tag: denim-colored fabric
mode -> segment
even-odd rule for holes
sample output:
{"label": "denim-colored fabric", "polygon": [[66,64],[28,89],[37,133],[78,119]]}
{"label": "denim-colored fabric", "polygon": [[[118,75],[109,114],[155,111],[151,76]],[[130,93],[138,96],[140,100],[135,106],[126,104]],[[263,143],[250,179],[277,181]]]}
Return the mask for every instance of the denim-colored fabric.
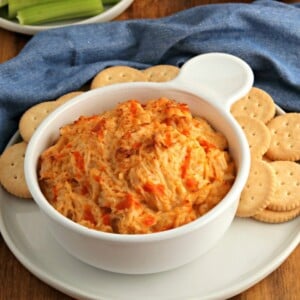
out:
{"label": "denim-colored fabric", "polygon": [[33,104],[46,100],[53,99],[62,94],[79,88],[91,79],[97,72],[108,66],[121,64],[139,68],[143,68],[157,64],[171,64],[180,66],[188,59],[198,54],[210,52],[224,52],[233,54],[245,60],[254,69],[255,85],[268,91],[279,105],[287,111],[300,111],[300,6],[296,4],[286,4],[276,1],[264,0],[246,4],[222,4],[199,6],[164,18],[153,20],[147,19],[139,20],[117,21],[97,24],[74,26],[46,31],[36,34],[27,44],[17,57],[0,65],[0,153],[10,137],[16,130],[20,115]]}

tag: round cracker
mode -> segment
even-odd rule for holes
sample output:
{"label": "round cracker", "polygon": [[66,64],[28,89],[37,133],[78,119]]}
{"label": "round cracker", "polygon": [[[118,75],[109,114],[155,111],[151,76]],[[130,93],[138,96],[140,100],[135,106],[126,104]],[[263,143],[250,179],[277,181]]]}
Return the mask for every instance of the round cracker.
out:
{"label": "round cracker", "polygon": [[275,160],[288,160],[293,161],[300,160],[300,113],[287,113],[282,115],[274,117],[267,125],[271,134],[271,141],[270,146],[266,154],[270,159]]}
{"label": "round cracker", "polygon": [[83,91],[74,91],[63,95],[56,99],[56,101],[60,103],[61,104],[62,104],[74,98],[75,97],[84,93]]}
{"label": "round cracker", "polygon": [[180,70],[178,67],[171,65],[157,65],[148,68],[143,71],[143,72],[146,76],[148,81],[153,82],[164,82],[169,81],[173,79],[178,75]]}
{"label": "round cracker", "polygon": [[43,120],[55,109],[60,105],[60,103],[55,101],[46,101],[48,102],[43,102],[35,105],[30,108],[26,111],[25,111],[20,120],[19,124],[19,128],[20,134],[24,141],[29,142],[30,139],[36,129]]}
{"label": "round cracker", "polygon": [[289,211],[283,211],[279,212],[277,211],[273,211],[269,209],[265,209],[260,212],[252,217],[252,218],[257,220],[260,221],[268,223],[281,223],[289,221],[293,219],[294,219],[300,215],[300,207],[299,207]]}
{"label": "round cracker", "polygon": [[25,180],[24,169],[24,160],[27,144],[23,141],[13,145],[7,148],[2,154],[0,158],[0,181],[3,187],[10,193],[18,197],[25,198],[32,198],[28,188]]}
{"label": "round cracker", "polygon": [[145,74],[141,71],[137,69],[131,67],[125,66],[114,66],[103,70],[96,75],[92,81],[91,85],[91,89],[93,89],[101,87],[118,83],[131,82],[147,81],[147,78]]}
{"label": "round cracker", "polygon": [[240,125],[244,132],[248,142],[250,150],[251,155],[253,159],[261,159],[262,157],[267,151],[270,145],[271,137],[270,131],[267,127],[262,121],[246,116],[237,116],[236,119]]}
{"label": "round cracker", "polygon": [[276,107],[272,97],[268,93],[261,89],[253,87],[246,96],[235,102],[231,107],[231,113],[235,116],[249,116],[253,118],[258,119],[266,124],[269,121],[274,117],[276,111]]}
{"label": "round cracker", "polygon": [[276,182],[277,182],[274,195],[271,200],[268,206],[269,209],[277,211],[287,211],[292,210],[300,206],[300,164],[295,162],[287,161],[275,161],[268,164],[274,169],[275,175]]}
{"label": "round cracker", "polygon": [[251,164],[250,172],[245,186],[241,194],[241,195],[236,215],[240,217],[250,217],[256,214],[268,206],[273,196],[275,188],[275,175],[273,170],[267,162],[260,160],[254,160]]}

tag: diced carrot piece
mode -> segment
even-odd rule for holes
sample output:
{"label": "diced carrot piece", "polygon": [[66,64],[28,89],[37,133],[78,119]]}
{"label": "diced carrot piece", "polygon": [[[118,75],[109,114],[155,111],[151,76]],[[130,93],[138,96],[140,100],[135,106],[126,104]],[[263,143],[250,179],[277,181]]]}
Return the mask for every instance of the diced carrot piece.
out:
{"label": "diced carrot piece", "polygon": [[187,178],[185,182],[186,186],[189,189],[187,190],[194,191],[197,189],[198,184],[197,180],[196,180],[193,178]]}
{"label": "diced carrot piece", "polygon": [[130,102],[130,111],[133,116],[135,116],[137,114],[138,108],[138,102],[134,100],[133,100],[131,101]]}
{"label": "diced carrot piece", "polygon": [[205,152],[208,152],[212,149],[216,148],[215,145],[205,140],[199,140],[199,144],[204,148]]}
{"label": "diced carrot piece", "polygon": [[181,177],[184,178],[186,177],[187,171],[189,167],[191,156],[191,149],[189,148],[187,148],[186,154],[182,165],[181,168]]}
{"label": "diced carrot piece", "polygon": [[189,136],[190,134],[190,130],[186,128],[184,129],[183,129],[181,133],[186,136]]}
{"label": "diced carrot piece", "polygon": [[116,205],[116,209],[119,210],[121,210],[126,209],[131,207],[134,202],[133,196],[131,194],[127,194],[125,197],[125,199],[120,202]]}
{"label": "diced carrot piece", "polygon": [[166,137],[165,142],[166,146],[169,147],[172,145],[172,141],[170,132],[168,131],[167,130],[165,137]]}
{"label": "diced carrot piece", "polygon": [[79,170],[84,171],[84,159],[82,155],[79,153],[81,152],[75,151],[72,153],[75,159],[76,165]]}
{"label": "diced carrot piece", "polygon": [[135,150],[137,150],[141,147],[142,143],[138,142],[137,142],[133,144],[132,148]]}
{"label": "diced carrot piece", "polygon": [[111,221],[110,214],[105,214],[102,216],[102,220],[103,224],[108,226],[111,225]]}
{"label": "diced carrot piece", "polygon": [[164,186],[161,184],[156,184],[149,182],[148,182],[143,185],[143,189],[147,192],[157,196],[161,196],[164,195]]}
{"label": "diced carrot piece", "polygon": [[89,205],[87,205],[84,209],[83,219],[90,222],[94,225],[96,225],[96,221]]}
{"label": "diced carrot piece", "polygon": [[83,195],[87,195],[88,193],[88,189],[86,185],[83,185],[81,189],[81,194]]}
{"label": "diced carrot piece", "polygon": [[150,227],[151,226],[154,224],[155,220],[155,218],[153,216],[149,215],[147,215],[143,220],[143,224]]}
{"label": "diced carrot piece", "polygon": [[183,112],[189,112],[190,111],[188,105],[184,103],[179,103],[178,105],[179,109]]}
{"label": "diced carrot piece", "polygon": [[104,134],[105,122],[106,124],[105,119],[101,119],[94,127],[93,129],[92,127],[92,132],[95,132],[98,136],[99,138],[103,138]]}

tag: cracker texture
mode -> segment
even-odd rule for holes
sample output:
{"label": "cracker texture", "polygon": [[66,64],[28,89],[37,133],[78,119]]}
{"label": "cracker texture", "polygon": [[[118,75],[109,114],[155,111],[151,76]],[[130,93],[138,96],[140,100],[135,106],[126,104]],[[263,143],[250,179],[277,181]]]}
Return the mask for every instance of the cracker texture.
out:
{"label": "cracker texture", "polygon": [[271,135],[269,130],[265,124],[261,121],[248,116],[237,116],[236,119],[245,133],[249,146],[251,155],[253,159],[261,159],[266,152],[269,148],[271,140]]}
{"label": "cracker texture", "polygon": [[248,179],[244,188],[241,195],[236,215],[240,217],[250,217],[256,214],[260,211],[267,207],[271,200],[274,194],[275,188],[275,176],[274,172],[268,163],[264,161],[260,160],[252,161]]}
{"label": "cracker texture", "polygon": [[27,146],[26,142],[22,141],[7,148],[2,154],[0,158],[0,181],[5,190],[14,195],[21,198],[32,198],[28,188],[25,180],[24,167],[24,158]]}
{"label": "cracker texture", "polygon": [[267,157],[273,160],[286,160],[295,161],[300,160],[300,113],[287,113],[282,115],[277,116],[268,123],[268,127],[270,131],[271,135],[271,141],[270,146],[266,154]]}
{"label": "cracker texture", "polygon": [[300,206],[300,166],[298,163],[289,161],[275,161],[270,163],[270,166],[274,169],[276,181],[275,193],[271,201],[268,206],[271,210],[278,211],[287,211],[292,210]]}
{"label": "cracker texture", "polygon": [[246,96],[235,102],[231,107],[231,112],[235,117],[240,116],[249,116],[256,119],[260,120],[266,124],[269,121],[274,117],[276,110],[275,104],[273,98],[265,91],[256,87],[253,87]]}
{"label": "cracker texture", "polygon": [[19,122],[19,131],[21,136],[24,141],[29,142],[30,139],[41,122],[54,110],[60,105],[60,103],[55,101],[47,101],[35,105],[30,108],[24,112]]}
{"label": "cracker texture", "polygon": [[61,104],[65,104],[63,103],[67,102],[72,99],[84,93],[83,91],[72,91],[74,92],[70,92],[63,95],[56,99],[56,101],[60,103]]}
{"label": "cracker texture", "polygon": [[265,209],[253,216],[253,219],[267,223],[273,223],[271,224],[281,223],[293,220],[294,219],[300,215],[300,207],[289,211],[280,212],[276,211],[273,211],[269,209]]}
{"label": "cracker texture", "polygon": [[131,67],[125,66],[114,66],[105,69],[101,71],[96,75],[92,81],[91,85],[91,89],[93,89],[105,86],[119,83],[130,82],[136,82],[147,81],[147,78],[145,74],[141,71],[137,69]]}
{"label": "cracker texture", "polygon": [[178,67],[171,65],[157,65],[148,68],[143,71],[143,72],[146,76],[148,81],[153,82],[164,82],[169,81],[173,79],[178,75],[180,70]]}

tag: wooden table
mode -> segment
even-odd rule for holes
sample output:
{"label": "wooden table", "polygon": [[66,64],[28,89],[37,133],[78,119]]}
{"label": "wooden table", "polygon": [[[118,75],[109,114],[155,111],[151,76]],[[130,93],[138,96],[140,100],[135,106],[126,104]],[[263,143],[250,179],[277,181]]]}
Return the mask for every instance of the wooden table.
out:
{"label": "wooden table", "polygon": [[[71,299],[45,284],[34,276],[21,265],[8,249],[0,234],[0,300],[18,300],[27,299],[34,300],[39,299],[56,300],[54,299],[64,300]],[[230,300],[295,300],[300,299],[300,248],[299,245],[282,265],[265,279],[239,295],[235,296]],[[182,0],[137,0],[117,19],[122,20],[133,18],[154,18],[166,16],[184,9],[203,4],[231,2],[228,1]],[[0,29],[0,63],[16,56],[31,37],[19,34]],[[252,2],[250,1],[234,1],[237,2]],[[288,2],[296,2],[294,1],[285,1]]]}

